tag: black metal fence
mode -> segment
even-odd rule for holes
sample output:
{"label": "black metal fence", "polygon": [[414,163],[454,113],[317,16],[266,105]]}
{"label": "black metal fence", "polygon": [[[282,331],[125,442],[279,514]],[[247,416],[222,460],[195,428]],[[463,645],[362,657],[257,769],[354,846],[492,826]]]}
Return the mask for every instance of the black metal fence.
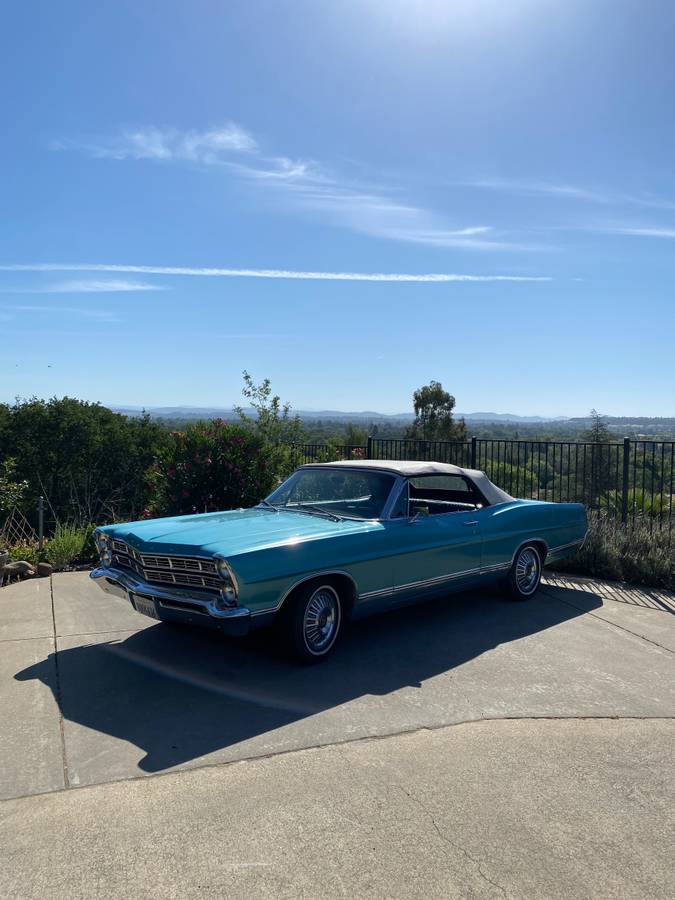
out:
{"label": "black metal fence", "polygon": [[675,441],[657,441],[625,439],[621,442],[593,442],[549,441],[472,438],[466,441],[430,441],[407,439],[380,439],[372,436],[365,445],[299,444],[294,446],[296,463],[345,459],[433,460],[483,470],[493,482],[513,496],[540,500],[584,502],[589,509],[631,525],[638,521],[648,524],[650,528],[673,530],[675,489]]}

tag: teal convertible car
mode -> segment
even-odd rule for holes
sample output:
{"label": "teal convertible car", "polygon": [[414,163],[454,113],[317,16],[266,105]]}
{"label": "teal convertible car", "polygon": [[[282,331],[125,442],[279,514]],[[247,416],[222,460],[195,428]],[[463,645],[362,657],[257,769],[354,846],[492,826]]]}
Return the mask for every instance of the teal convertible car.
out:
{"label": "teal convertible car", "polygon": [[164,621],[209,625],[238,636],[277,620],[296,656],[306,662],[322,659],[331,651],[347,619],[497,580],[513,599],[525,600],[537,591],[544,563],[569,555],[581,546],[588,528],[584,505],[514,499],[492,483],[484,473],[442,463],[363,460],[302,466],[255,508],[141,521],[98,528],[95,534],[101,563],[90,575],[106,591],[127,598],[139,613]]}

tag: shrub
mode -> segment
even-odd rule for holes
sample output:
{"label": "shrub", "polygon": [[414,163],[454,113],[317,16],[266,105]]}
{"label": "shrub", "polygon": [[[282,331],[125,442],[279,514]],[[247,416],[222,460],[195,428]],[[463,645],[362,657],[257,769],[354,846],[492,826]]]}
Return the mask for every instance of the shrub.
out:
{"label": "shrub", "polygon": [[44,541],[42,553],[38,550],[37,545],[24,542],[8,548],[8,552],[12,561],[24,560],[35,566],[41,561],[48,561],[57,569],[65,568],[74,563],[92,564],[98,562],[98,551],[93,539],[94,525],[89,525],[81,529],[71,525],[58,525],[53,537]]}
{"label": "shrub", "polygon": [[54,519],[85,525],[90,522],[138,517],[148,500],[145,473],[155,458],[157,450],[168,440],[168,433],[163,426],[144,417],[128,418],[100,406],[68,398],[18,401],[11,407],[0,405],[0,505],[10,509],[16,504],[27,516],[34,528],[38,524],[36,511],[38,496],[43,494]]}
{"label": "shrub", "polygon": [[588,536],[580,553],[552,565],[555,570],[635,582],[648,586],[675,589],[675,535],[669,535],[668,530],[659,530],[647,519],[625,527],[613,519],[598,516],[591,518]]}
{"label": "shrub", "polygon": [[98,563],[99,557],[99,552],[93,537],[96,526],[91,524],[82,529],[83,535],[83,542],[81,551],[78,557],[77,561],[84,563]]}
{"label": "shrub", "polygon": [[262,437],[246,427],[226,424],[221,420],[190,425],[182,432],[173,432],[168,446],[163,449],[149,476],[154,492],[154,499],[145,511],[146,516],[159,515],[178,515],[207,512],[255,505],[275,487],[279,480],[278,465],[270,457],[269,448]]}
{"label": "shrub", "polygon": [[[669,495],[658,493],[653,494],[641,488],[633,488],[628,491],[627,498],[627,508],[629,516],[648,516],[661,518],[669,515],[669,508],[671,501]],[[614,490],[608,493],[606,497],[600,497],[600,504],[617,515],[621,514],[623,502],[622,492]]]}
{"label": "shrub", "polygon": [[45,549],[45,555],[48,562],[56,569],[64,569],[80,558],[88,534],[88,530],[69,525],[57,525],[54,535],[49,541]]}
{"label": "shrub", "polygon": [[39,553],[37,547],[33,545],[24,543],[21,543],[8,548],[7,552],[9,553],[11,561],[25,561],[30,563],[35,567],[40,560]]}

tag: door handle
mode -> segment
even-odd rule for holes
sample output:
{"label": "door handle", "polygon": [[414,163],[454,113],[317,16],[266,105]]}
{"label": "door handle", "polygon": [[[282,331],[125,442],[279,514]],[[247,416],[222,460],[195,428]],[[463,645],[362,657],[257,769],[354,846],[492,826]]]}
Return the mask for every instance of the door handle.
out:
{"label": "door handle", "polygon": [[462,524],[467,527],[479,525],[478,520],[473,520],[471,521],[467,521]]}

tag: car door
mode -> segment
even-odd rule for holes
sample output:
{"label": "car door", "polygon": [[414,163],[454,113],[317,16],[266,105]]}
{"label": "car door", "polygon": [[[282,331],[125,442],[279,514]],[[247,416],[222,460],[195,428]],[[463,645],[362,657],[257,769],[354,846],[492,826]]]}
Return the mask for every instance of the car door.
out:
{"label": "car door", "polygon": [[[462,501],[459,476],[422,476],[410,482],[417,485],[418,498],[409,497],[405,514],[400,517],[395,532],[390,532],[398,551],[394,558],[394,600],[403,600],[410,595],[441,592],[445,586],[450,586],[478,576],[480,572],[482,548],[480,521],[483,510],[473,505],[476,499],[471,493],[471,485],[466,485],[466,497]],[[426,494],[431,495],[427,505],[423,499]]]}

